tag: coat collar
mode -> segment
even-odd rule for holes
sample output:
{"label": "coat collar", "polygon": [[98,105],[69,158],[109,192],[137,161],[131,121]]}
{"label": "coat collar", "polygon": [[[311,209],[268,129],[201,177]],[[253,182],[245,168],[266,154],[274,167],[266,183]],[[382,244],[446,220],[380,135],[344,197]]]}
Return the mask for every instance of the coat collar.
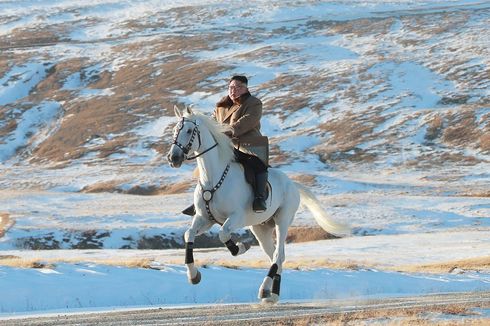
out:
{"label": "coat collar", "polygon": [[246,93],[242,94],[238,100],[238,102],[241,106],[251,95],[250,92],[247,91]]}
{"label": "coat collar", "polygon": [[231,106],[228,107],[228,110],[225,115],[223,119],[223,121],[225,121],[242,106],[251,95],[248,91],[247,93],[243,94],[239,99],[238,104],[233,103],[231,99],[228,97],[227,97],[229,101],[228,103],[231,103]]}
{"label": "coat collar", "polygon": [[242,106],[240,105],[234,105],[229,108],[228,109],[225,114],[223,118],[223,122],[225,121]]}

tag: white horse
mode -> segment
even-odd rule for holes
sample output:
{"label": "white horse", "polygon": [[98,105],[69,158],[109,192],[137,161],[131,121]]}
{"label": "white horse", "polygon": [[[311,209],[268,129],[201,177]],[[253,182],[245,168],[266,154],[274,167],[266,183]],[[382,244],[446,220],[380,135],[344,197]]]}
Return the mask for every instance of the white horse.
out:
{"label": "white horse", "polygon": [[[270,259],[271,266],[259,289],[258,297],[264,302],[273,303],[278,302],[282,267],[285,257],[285,244],[288,228],[291,224],[301,201],[309,209],[320,226],[329,233],[340,236],[351,233],[347,226],[334,222],[326,215],[319,202],[311,192],[303,186],[289,179],[284,173],[274,168],[269,168],[269,180],[271,191],[267,200],[267,208],[265,212],[257,213],[252,210],[253,192],[251,186],[246,182],[243,167],[235,161],[233,147],[230,139],[222,133],[230,128],[218,123],[211,118],[193,111],[187,107],[182,112],[174,106],[175,114],[180,120],[174,128],[174,138],[167,157],[172,167],[179,168],[184,161],[196,158],[199,171],[199,182],[194,191],[194,203],[196,210],[191,227],[185,232],[186,254],[185,262],[189,281],[193,284],[199,283],[202,276],[195,266],[193,256],[193,244],[196,236],[206,231],[216,223],[220,224],[219,238],[234,256],[244,254],[250,247],[247,243],[234,243],[231,237],[232,232],[249,225],[263,250]],[[276,231],[276,244],[273,240],[274,227]]]}

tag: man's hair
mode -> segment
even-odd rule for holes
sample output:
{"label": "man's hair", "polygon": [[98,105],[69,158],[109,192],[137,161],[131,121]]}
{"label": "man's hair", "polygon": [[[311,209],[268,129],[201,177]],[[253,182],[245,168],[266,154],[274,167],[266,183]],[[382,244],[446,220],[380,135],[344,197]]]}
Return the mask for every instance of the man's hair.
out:
{"label": "man's hair", "polygon": [[242,75],[234,75],[236,76],[232,76],[229,82],[230,83],[234,80],[240,81],[242,83],[246,85],[248,85],[248,81],[247,77],[246,77]]}

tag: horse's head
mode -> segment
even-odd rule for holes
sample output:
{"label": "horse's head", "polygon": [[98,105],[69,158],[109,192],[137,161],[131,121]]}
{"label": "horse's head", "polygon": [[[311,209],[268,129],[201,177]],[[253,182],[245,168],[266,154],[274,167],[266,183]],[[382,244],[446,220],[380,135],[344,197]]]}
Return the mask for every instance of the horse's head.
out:
{"label": "horse's head", "polygon": [[179,122],[175,125],[173,133],[173,142],[167,155],[168,160],[170,165],[175,168],[178,168],[182,165],[183,161],[187,159],[188,154],[198,150],[201,144],[200,134],[197,121],[193,119],[189,119],[188,117],[193,115],[192,111],[188,106],[181,112],[177,106],[174,106],[175,115],[179,118]]}

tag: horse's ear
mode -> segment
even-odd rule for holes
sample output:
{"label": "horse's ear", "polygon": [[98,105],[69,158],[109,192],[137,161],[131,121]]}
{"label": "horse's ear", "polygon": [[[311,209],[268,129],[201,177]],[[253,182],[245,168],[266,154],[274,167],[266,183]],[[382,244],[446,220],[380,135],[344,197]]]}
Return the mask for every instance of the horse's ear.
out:
{"label": "horse's ear", "polygon": [[174,109],[175,115],[179,118],[183,117],[182,116],[182,114],[180,110],[177,106],[178,105],[174,105]]}
{"label": "horse's ear", "polygon": [[186,110],[187,115],[189,115],[189,116],[193,114],[193,112],[190,106],[186,106],[185,110]]}

